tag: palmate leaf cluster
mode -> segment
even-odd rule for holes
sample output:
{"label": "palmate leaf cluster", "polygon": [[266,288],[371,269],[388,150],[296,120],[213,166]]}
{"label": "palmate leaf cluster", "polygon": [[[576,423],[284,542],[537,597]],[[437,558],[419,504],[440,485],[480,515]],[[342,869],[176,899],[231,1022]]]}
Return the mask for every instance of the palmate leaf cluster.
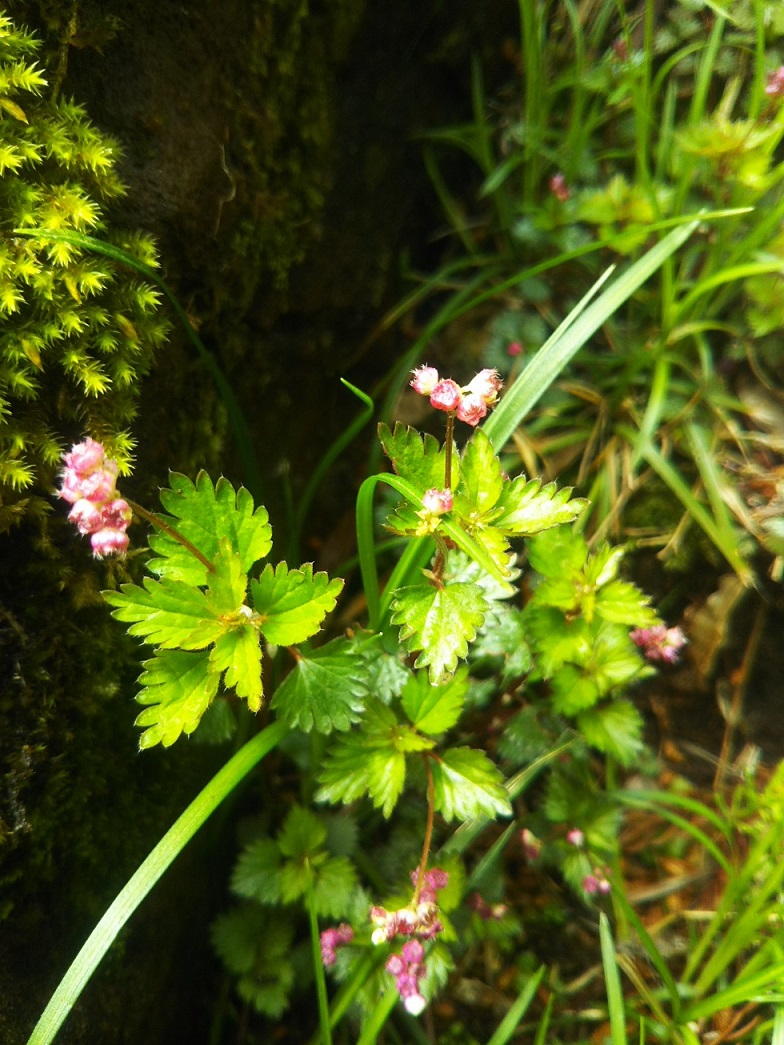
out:
{"label": "palmate leaf cluster", "polygon": [[181,734],[191,734],[220,690],[231,690],[257,712],[263,696],[261,644],[301,644],[318,631],[325,616],[332,610],[343,583],[313,571],[311,563],[292,570],[284,563],[264,566],[257,578],[251,579],[248,573],[272,548],[272,533],[265,507],[255,507],[249,493],[221,478],[215,486],[203,471],[193,483],[183,475],[172,474],[170,488],[161,494],[162,504],[172,514],[160,517],[164,528],[149,540],[156,557],[149,566],[156,576],[146,578],[143,585],[125,584],[120,590],[105,593],[116,618],[130,624],[129,632],[155,647],[153,658],[145,662],[138,701],[146,706],[136,723],[146,728],[140,739],[141,748],[173,744]]}
{"label": "palmate leaf cluster", "polygon": [[[501,581],[511,579],[512,539],[523,538],[576,519],[587,505],[584,499],[571,497],[571,490],[520,476],[512,480],[506,478],[488,437],[478,429],[461,454],[453,450],[451,484],[454,491],[454,508],[449,518],[476,545]],[[454,670],[483,623],[490,604],[479,581],[452,580],[435,584],[430,581],[400,588],[394,596],[392,622],[400,625],[400,639],[409,651],[419,651],[415,666],[428,668],[431,682],[435,685]],[[445,486],[445,454],[433,438],[398,424],[393,431],[380,425],[380,440],[397,473],[422,495],[427,489]],[[422,520],[414,505],[401,504],[386,522],[394,532],[411,536],[421,532]]]}
{"label": "palmate leaf cluster", "polygon": [[[0,13],[0,362],[0,498],[5,500],[42,478],[49,479],[63,449],[56,434],[64,421],[74,422],[104,442],[110,455],[126,463],[132,443],[124,428],[133,416],[139,381],[149,370],[154,351],[165,339],[168,324],[158,315],[158,291],[107,259],[45,234],[41,231],[92,233],[126,250],[147,265],[156,265],[155,248],[148,236],[117,233],[107,225],[103,205],[124,193],[116,172],[119,145],[95,130],[81,107],[67,100],[46,98],[46,78],[36,63],[39,41]],[[15,229],[29,229],[37,235],[15,235]]]}

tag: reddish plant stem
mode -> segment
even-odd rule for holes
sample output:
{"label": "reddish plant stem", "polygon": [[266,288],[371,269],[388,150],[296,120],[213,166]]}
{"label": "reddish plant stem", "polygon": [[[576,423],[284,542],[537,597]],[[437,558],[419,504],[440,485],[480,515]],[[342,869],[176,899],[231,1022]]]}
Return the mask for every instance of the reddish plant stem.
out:
{"label": "reddish plant stem", "polygon": [[173,527],[131,499],[124,498],[135,514],[141,517],[157,528],[166,533],[184,547],[211,572],[215,572],[215,568],[212,562],[186,538]]}
{"label": "reddish plant stem", "polygon": [[434,793],[434,782],[429,757],[425,755],[425,767],[427,776],[428,808],[424,840],[412,902],[412,906],[416,906],[423,886],[428,863],[434,823],[435,806]]}
{"label": "reddish plant stem", "polygon": [[451,491],[452,453],[453,440],[454,418],[454,412],[447,413],[445,447],[445,483],[444,488]]}

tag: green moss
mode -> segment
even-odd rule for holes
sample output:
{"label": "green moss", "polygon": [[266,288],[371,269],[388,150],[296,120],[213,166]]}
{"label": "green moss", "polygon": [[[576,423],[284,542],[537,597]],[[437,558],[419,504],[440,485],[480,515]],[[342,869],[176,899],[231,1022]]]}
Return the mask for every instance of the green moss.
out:
{"label": "green moss", "polygon": [[334,122],[333,89],[336,67],[344,55],[364,6],[364,0],[330,0],[317,12],[304,0],[267,0],[252,6],[252,28],[239,66],[247,70],[244,79],[232,75],[230,104],[234,122],[226,153],[236,182],[237,205],[247,217],[234,229],[230,252],[239,262],[240,308],[248,303],[259,281],[267,279],[279,290],[285,288],[291,267],[301,260],[319,229],[319,218],[330,183],[330,155]]}
{"label": "green moss", "polygon": [[[45,97],[46,81],[36,62],[40,45],[35,36],[14,26],[6,16],[0,15],[0,382],[0,533],[33,505],[28,493],[33,484],[50,484],[66,440],[86,432],[102,440],[125,467],[134,443],[125,427],[134,415],[139,381],[150,369],[154,350],[164,342],[168,325],[158,314],[159,292],[112,262],[39,232],[75,231],[97,235],[121,247],[148,264],[156,264],[154,244],[147,236],[117,233],[106,226],[104,204],[125,192],[115,172],[120,147],[94,129],[80,105]],[[17,229],[35,230],[35,237],[15,234]]]}

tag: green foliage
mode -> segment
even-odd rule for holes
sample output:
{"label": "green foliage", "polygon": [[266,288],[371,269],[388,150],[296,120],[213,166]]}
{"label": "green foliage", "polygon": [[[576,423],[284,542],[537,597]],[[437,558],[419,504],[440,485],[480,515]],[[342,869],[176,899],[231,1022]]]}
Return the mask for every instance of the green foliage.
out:
{"label": "green foliage", "polygon": [[115,171],[119,147],[92,127],[83,109],[71,101],[45,98],[46,81],[36,64],[39,42],[0,13],[0,312],[4,319],[0,345],[0,496],[7,506],[0,508],[0,531],[19,515],[13,508],[20,494],[34,483],[50,481],[63,448],[58,433],[66,421],[104,441],[110,454],[126,470],[133,443],[125,427],[134,415],[139,381],[150,369],[155,349],[163,344],[168,324],[158,316],[159,292],[114,264],[46,234],[31,238],[14,236],[14,229],[97,232],[149,265],[156,265],[154,244],[148,237],[111,231],[104,216],[103,203],[124,193]]}
{"label": "green foliage", "polygon": [[635,585],[618,577],[624,549],[603,545],[590,554],[583,537],[562,526],[530,540],[530,563],[541,576],[523,614],[535,665],[529,677],[532,682],[547,680],[554,712],[573,719],[588,743],[626,765],[639,754],[641,747],[642,719],[634,706],[618,697],[630,684],[652,672],[628,635],[632,627],[647,627],[659,622],[646,597]]}
{"label": "green foliage", "polygon": [[[168,515],[161,516],[164,523],[176,527],[178,533],[210,560],[217,554],[221,540],[228,541],[232,550],[239,558],[241,568],[247,572],[254,563],[268,554],[273,543],[266,509],[262,505],[254,509],[253,498],[244,487],[235,493],[230,483],[222,476],[214,486],[208,475],[201,471],[193,484],[186,476],[170,472],[168,489],[163,489],[160,494],[161,502]],[[159,556],[150,560],[147,568],[156,575],[198,586],[206,584],[208,573],[207,567],[181,541],[165,530],[158,530],[149,536],[149,547]]]}
{"label": "green foliage", "polygon": [[368,639],[353,640],[339,637],[323,646],[298,654],[294,668],[277,689],[271,704],[290,726],[308,732],[312,729],[322,733],[328,733],[335,729],[345,731],[360,718],[369,688],[368,667],[361,654]]}
{"label": "green foliage", "polygon": [[400,625],[400,639],[407,649],[420,652],[415,662],[415,667],[429,667],[431,685],[436,685],[455,670],[458,660],[466,656],[469,642],[475,638],[477,627],[483,623],[486,604],[481,588],[476,584],[453,583],[442,587],[426,584],[399,588],[392,606],[392,623]]}
{"label": "green foliage", "polygon": [[327,845],[327,828],[323,820],[310,811],[300,807],[295,807],[290,810],[281,829],[274,839],[262,838],[253,841],[240,852],[232,878],[232,890],[238,895],[266,905],[291,904],[305,900],[312,888],[316,912],[321,916],[340,919],[350,913],[352,897],[357,883],[355,868],[346,856],[331,854]]}
{"label": "green foliage", "polygon": [[[516,445],[528,469],[554,472],[585,489],[591,504],[589,526],[602,534],[631,532],[626,505],[644,513],[652,473],[666,484],[677,507],[668,525],[651,515],[645,522],[645,537],[664,547],[666,560],[678,569],[681,534],[694,523],[746,583],[751,583],[755,542],[772,551],[767,528],[742,475],[768,468],[757,442],[758,412],[736,398],[739,387],[781,384],[781,356],[774,338],[783,318],[780,229],[784,205],[784,172],[776,159],[784,129],[781,93],[765,84],[781,63],[782,21],[775,5],[761,2],[727,5],[677,0],[660,11],[649,4],[635,14],[604,3],[588,6],[521,5],[521,72],[492,99],[485,96],[478,62],[473,67],[473,120],[425,135],[425,162],[448,219],[457,254],[410,295],[411,306],[451,289],[418,347],[420,352],[453,321],[459,349],[462,329],[473,331],[465,357],[485,342],[484,364],[515,375],[521,350],[526,363],[607,264],[640,256],[657,230],[699,214],[716,223],[709,234],[692,235],[678,262],[670,261],[601,326],[519,432]],[[450,185],[440,157],[459,149],[477,170],[476,193]]]}
{"label": "green foliage", "polygon": [[271,1018],[279,1018],[289,1006],[289,993],[295,981],[295,968],[291,960],[291,949],[294,931],[292,923],[281,913],[267,911],[253,904],[244,904],[218,917],[212,927],[212,943],[228,970],[237,978],[237,990],[241,998],[250,1004],[259,1012]]}

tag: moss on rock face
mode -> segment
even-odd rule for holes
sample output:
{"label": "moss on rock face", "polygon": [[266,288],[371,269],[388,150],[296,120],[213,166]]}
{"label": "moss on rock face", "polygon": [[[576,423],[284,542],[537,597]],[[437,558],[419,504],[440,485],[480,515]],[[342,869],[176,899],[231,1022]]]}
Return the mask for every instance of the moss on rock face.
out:
{"label": "moss on rock face", "polygon": [[230,252],[237,259],[242,285],[239,302],[248,302],[260,279],[271,279],[277,289],[284,287],[291,267],[303,259],[307,247],[318,234],[323,203],[331,182],[335,72],[364,7],[364,0],[330,0],[316,8],[306,0],[266,0],[250,4],[250,30],[238,56],[238,74],[224,84],[230,115],[230,137],[224,149],[231,165],[238,212],[244,216],[233,231]]}
{"label": "moss on rock face", "polygon": [[[158,291],[115,263],[56,237],[57,233],[98,234],[148,264],[155,264],[155,250],[149,237],[120,235],[107,228],[100,203],[120,196],[124,191],[115,170],[119,146],[93,128],[81,106],[45,96],[47,82],[37,63],[39,40],[0,14],[0,365],[0,534],[31,504],[19,491],[50,482],[63,448],[64,436],[88,433],[106,442],[112,454],[126,464],[133,442],[124,427],[134,414],[140,380],[149,370],[154,349],[165,339],[167,325],[158,314]],[[33,231],[33,236],[18,233],[19,229]]]}

